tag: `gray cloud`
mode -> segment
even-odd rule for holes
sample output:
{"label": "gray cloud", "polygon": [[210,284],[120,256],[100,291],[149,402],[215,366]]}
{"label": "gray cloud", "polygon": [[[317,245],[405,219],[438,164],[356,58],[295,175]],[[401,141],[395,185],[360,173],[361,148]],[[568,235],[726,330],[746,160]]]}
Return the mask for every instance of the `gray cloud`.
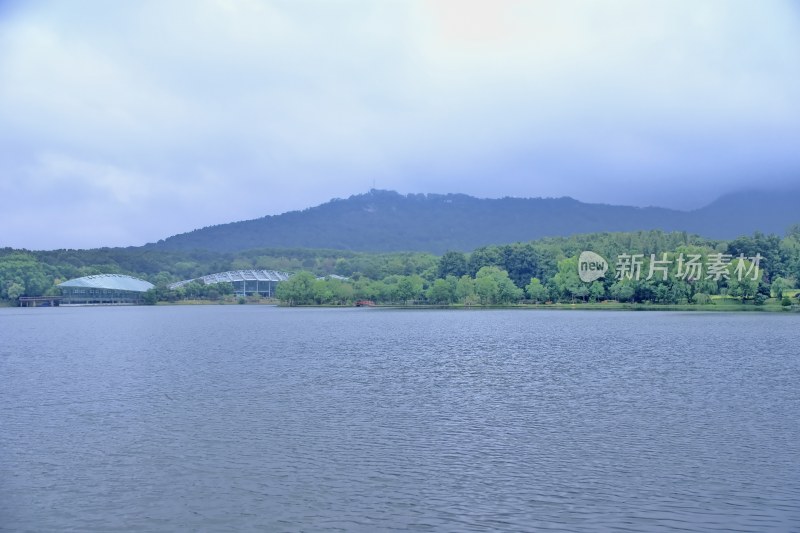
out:
{"label": "gray cloud", "polygon": [[405,192],[462,192],[483,196],[573,196],[581,200],[695,207],[726,191],[754,185],[799,183],[800,146],[800,21],[796,2],[772,1],[755,4],[741,1],[502,2],[235,2],[207,0],[110,4],[101,1],[20,3],[0,14],[0,189],[5,204],[0,217],[0,245],[36,248],[136,245],[206,225],[277,213],[364,191],[373,185]]}

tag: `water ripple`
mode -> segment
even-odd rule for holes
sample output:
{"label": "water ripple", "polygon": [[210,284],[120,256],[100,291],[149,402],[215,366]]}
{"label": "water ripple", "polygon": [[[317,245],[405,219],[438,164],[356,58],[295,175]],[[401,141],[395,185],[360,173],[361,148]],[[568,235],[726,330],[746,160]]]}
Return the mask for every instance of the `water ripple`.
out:
{"label": "water ripple", "polygon": [[800,329],[794,315],[594,312],[324,310],[239,307],[0,310],[3,346],[0,364],[0,530],[118,530],[421,531],[792,531],[800,529],[800,356]]}

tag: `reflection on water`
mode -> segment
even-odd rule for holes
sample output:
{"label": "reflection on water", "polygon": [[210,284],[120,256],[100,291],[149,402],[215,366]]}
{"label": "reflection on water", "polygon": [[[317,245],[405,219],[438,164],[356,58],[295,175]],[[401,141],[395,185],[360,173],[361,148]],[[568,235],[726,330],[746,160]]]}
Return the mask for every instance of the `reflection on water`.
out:
{"label": "reflection on water", "polygon": [[205,307],[1,309],[0,320],[0,528],[41,530],[188,529],[223,530],[505,530],[796,530],[800,525],[800,325],[797,315],[530,311],[404,311],[373,309],[281,309],[258,306]]}

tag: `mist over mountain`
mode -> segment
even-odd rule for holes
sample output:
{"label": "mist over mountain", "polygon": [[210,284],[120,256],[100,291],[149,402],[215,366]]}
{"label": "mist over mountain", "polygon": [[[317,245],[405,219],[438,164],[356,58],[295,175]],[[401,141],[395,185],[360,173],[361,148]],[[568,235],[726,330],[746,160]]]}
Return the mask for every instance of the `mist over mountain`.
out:
{"label": "mist over mountain", "polygon": [[690,211],[653,207],[638,207],[584,203],[571,198],[517,198],[481,199],[462,194],[401,194],[392,191],[376,190],[342,199],[335,199],[315,207],[262,218],[212,226],[173,236],[145,247],[166,250],[189,250],[236,251],[255,248],[320,248],[365,251],[423,251],[442,253],[447,250],[469,251],[483,245],[527,241],[550,236],[566,236],[578,233],[636,231],[641,230],[685,231],[716,239],[731,239],[757,231],[782,235],[790,225],[800,223],[800,189],[777,192],[743,192],[725,195],[705,207]]}

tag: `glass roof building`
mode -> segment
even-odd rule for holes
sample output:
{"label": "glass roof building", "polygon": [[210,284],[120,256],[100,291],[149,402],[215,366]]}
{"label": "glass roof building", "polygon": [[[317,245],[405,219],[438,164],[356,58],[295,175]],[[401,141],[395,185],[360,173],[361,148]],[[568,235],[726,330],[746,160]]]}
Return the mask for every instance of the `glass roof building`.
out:
{"label": "glass roof building", "polygon": [[271,270],[238,270],[206,275],[198,278],[180,281],[169,285],[169,289],[175,289],[192,282],[199,282],[207,285],[227,282],[233,285],[235,294],[239,296],[249,296],[257,294],[264,297],[274,297],[277,284],[287,280],[292,274]]}
{"label": "glass roof building", "polygon": [[130,276],[119,274],[101,274],[72,279],[57,285],[62,294],[61,305],[98,305],[121,304],[137,304],[142,303],[144,293],[155,286],[147,281]]}

